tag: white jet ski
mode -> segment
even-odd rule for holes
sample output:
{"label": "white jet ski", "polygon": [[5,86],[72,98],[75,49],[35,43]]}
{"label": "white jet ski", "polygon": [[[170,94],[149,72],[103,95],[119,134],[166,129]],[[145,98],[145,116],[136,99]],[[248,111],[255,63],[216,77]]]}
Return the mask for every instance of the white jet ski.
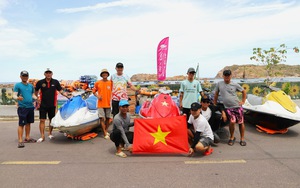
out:
{"label": "white jet ski", "polygon": [[63,105],[58,111],[53,119],[52,118],[51,125],[56,128],[57,128],[62,132],[66,133],[67,135],[74,136],[82,135],[91,131],[100,125],[97,108],[97,99],[94,95],[90,95],[87,99],[83,100],[82,96],[78,95],[70,99],[65,103]]}
{"label": "white jet ski", "polygon": [[247,99],[243,107],[245,111],[245,119],[251,123],[268,129],[275,130],[283,130],[296,124],[300,123],[300,110],[296,103],[291,100],[290,96],[289,96],[281,90],[277,88],[271,87],[267,87],[272,91],[265,97],[260,97],[255,95],[249,94],[247,95]]}

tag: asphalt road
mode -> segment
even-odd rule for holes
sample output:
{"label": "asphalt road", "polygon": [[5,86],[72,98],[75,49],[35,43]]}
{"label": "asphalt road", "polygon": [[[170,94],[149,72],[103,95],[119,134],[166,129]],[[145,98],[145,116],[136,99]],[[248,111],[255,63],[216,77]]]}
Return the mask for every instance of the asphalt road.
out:
{"label": "asphalt road", "polygon": [[[290,128],[286,134],[270,135],[256,131],[255,126],[246,123],[246,135],[247,147],[239,146],[239,132],[236,128],[235,135],[238,141],[232,146],[227,146],[228,126],[224,130],[223,139],[214,150],[213,154],[205,157],[200,154],[190,157],[182,155],[130,155],[126,158],[120,158],[114,155],[115,151],[114,144],[110,141],[104,139],[101,133],[98,137],[88,141],[79,141],[67,139],[62,133],[55,131],[55,140],[47,140],[42,143],[31,143],[25,144],[25,148],[17,148],[17,121],[0,121],[1,144],[0,151],[0,187],[20,187],[24,188],[31,187],[118,187],[233,187],[285,187],[293,188],[300,187],[300,143],[299,139],[300,129],[300,123]],[[38,120],[32,126],[31,134],[33,138],[39,138]],[[0,109],[3,116],[2,108]]]}

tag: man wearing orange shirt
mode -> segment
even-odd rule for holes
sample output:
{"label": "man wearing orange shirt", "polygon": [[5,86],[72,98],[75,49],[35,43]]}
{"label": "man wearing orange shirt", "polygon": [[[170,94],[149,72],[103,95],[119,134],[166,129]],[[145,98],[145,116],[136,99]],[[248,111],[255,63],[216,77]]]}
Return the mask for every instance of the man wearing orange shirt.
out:
{"label": "man wearing orange shirt", "polygon": [[103,134],[105,139],[109,139],[110,138],[109,136],[108,129],[111,116],[111,106],[112,86],[112,81],[107,79],[110,75],[107,69],[102,69],[100,75],[102,79],[97,81],[94,86],[93,90],[93,94],[98,98],[98,104],[97,104],[100,121],[101,126],[103,131]]}

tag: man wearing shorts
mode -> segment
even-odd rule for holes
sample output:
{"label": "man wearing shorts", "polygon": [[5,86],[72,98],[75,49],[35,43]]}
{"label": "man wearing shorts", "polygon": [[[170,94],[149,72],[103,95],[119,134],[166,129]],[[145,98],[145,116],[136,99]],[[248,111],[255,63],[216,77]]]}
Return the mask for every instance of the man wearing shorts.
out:
{"label": "man wearing shorts", "polygon": [[[17,100],[18,102],[18,107],[17,111],[19,119],[18,134],[18,148],[22,148],[25,147],[24,142],[29,143],[37,142],[36,141],[36,140],[30,137],[30,124],[35,122],[34,121],[34,107],[33,103],[36,98],[37,100],[37,98],[34,94],[34,89],[33,85],[28,83],[29,74],[27,71],[23,71],[20,73],[20,77],[22,81],[16,84],[15,83],[14,89],[13,98]],[[24,125],[25,127],[25,138],[23,143],[23,137]]]}
{"label": "man wearing shorts", "polygon": [[48,138],[53,140],[54,136],[52,134],[53,127],[50,124],[53,117],[55,116],[57,103],[57,91],[61,93],[65,97],[69,98],[69,97],[66,92],[64,92],[58,80],[52,78],[53,72],[48,68],[44,73],[45,78],[37,82],[35,90],[35,95],[39,96],[38,101],[40,107],[39,110],[39,114],[40,122],[39,126],[41,135],[41,138],[38,139],[37,142],[43,142],[45,139],[45,133],[44,135],[45,127],[45,122],[47,118],[47,114],[48,115],[49,121],[49,134]]}
{"label": "man wearing shorts", "polygon": [[213,132],[211,128],[211,127],[206,119],[201,113],[201,105],[197,102],[193,102],[195,103],[192,103],[190,108],[191,110],[191,114],[189,118],[188,123],[193,125],[193,129],[192,131],[190,127],[188,130],[188,134],[189,136],[193,141],[189,150],[189,154],[190,156],[196,151],[194,150],[202,152],[203,155],[209,155],[214,151],[211,147],[211,143],[213,142],[214,138]]}
{"label": "man wearing shorts", "polygon": [[100,75],[102,78],[102,80],[97,81],[94,86],[93,90],[93,94],[98,98],[98,102],[97,104],[100,121],[101,126],[103,131],[103,134],[105,139],[109,139],[110,134],[109,136],[108,129],[109,125],[111,116],[111,107],[110,102],[111,104],[112,86],[112,81],[107,79],[110,74],[109,73],[107,69],[102,69]]}
{"label": "man wearing shorts", "polygon": [[[219,94],[222,96],[225,109],[227,115],[230,122],[229,126],[230,138],[228,142],[228,145],[232,146],[235,142],[236,138],[234,137],[235,123],[239,124],[240,138],[240,145],[242,146],[246,146],[246,142],[244,138],[245,127],[244,124],[244,118],[242,105],[245,103],[246,97],[246,91],[239,84],[232,82],[231,83],[231,79],[232,75],[230,70],[224,70],[223,73],[223,78],[224,80],[217,83],[215,91],[214,100],[214,105],[216,105]],[[240,102],[237,95],[236,91],[242,92],[242,99]]]}

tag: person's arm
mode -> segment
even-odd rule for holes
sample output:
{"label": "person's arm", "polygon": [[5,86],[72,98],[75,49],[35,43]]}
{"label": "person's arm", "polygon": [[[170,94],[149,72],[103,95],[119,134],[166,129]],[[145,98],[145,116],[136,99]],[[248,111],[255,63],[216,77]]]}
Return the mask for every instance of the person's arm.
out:
{"label": "person's arm", "polygon": [[184,92],[181,92],[180,94],[179,103],[179,107],[182,108],[182,103]]}
{"label": "person's arm", "polygon": [[244,89],[242,92],[242,101],[240,103],[241,107],[244,103],[245,105],[246,97],[246,91]]}
{"label": "person's arm", "polygon": [[213,100],[214,105],[217,105],[217,102],[219,94],[219,90],[217,88],[214,95],[214,102]]}
{"label": "person's arm", "polygon": [[125,131],[120,121],[118,120],[116,121],[114,121],[114,123],[117,129],[119,129],[121,133],[121,136],[125,144],[126,148],[129,146],[130,146],[130,144],[125,133]]}
{"label": "person's arm", "polygon": [[196,131],[196,133],[195,133],[193,142],[191,146],[192,149],[195,149],[195,147],[199,141],[200,139],[201,132]]}
{"label": "person's arm", "polygon": [[70,98],[67,93],[68,92],[64,92],[62,88],[60,91],[59,91],[62,96],[64,96],[69,99]]}

